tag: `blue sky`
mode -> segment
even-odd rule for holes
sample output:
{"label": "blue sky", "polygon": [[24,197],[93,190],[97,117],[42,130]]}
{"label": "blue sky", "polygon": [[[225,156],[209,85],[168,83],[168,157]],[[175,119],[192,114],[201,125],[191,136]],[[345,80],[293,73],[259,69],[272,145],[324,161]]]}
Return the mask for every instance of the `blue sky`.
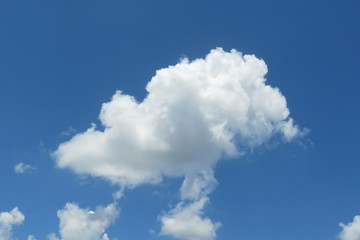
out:
{"label": "blue sky", "polygon": [[[116,201],[117,216],[98,215],[112,219],[105,227],[109,239],[175,239],[175,235],[165,231],[162,216],[176,217],[171,212],[179,202],[187,206],[206,198],[208,202],[202,209],[202,219],[222,223],[216,230],[216,236],[202,239],[230,240],[234,239],[259,240],[338,239],[340,232],[344,233],[340,240],[360,239],[359,235],[344,234],[360,227],[353,218],[360,214],[359,136],[358,77],[360,30],[359,4],[356,0],[334,1],[211,1],[168,1],[162,0],[110,1],[18,1],[0,2],[0,100],[1,116],[0,133],[0,212],[5,213],[17,207],[25,217],[21,224],[13,223],[13,239],[26,239],[30,235],[43,240],[52,232],[65,240],[72,240],[61,233],[57,211],[65,210],[66,203],[77,203],[78,208],[95,210],[96,206],[110,206],[114,200],[112,194],[125,185],[124,196]],[[63,159],[60,155],[55,156],[60,144],[71,141],[72,137],[84,132],[95,123],[99,132],[104,130],[99,116],[103,103],[110,102],[117,89],[133,97],[140,103],[147,95],[145,87],[158,70],[176,65],[184,58],[188,58],[190,63],[180,62],[186,67],[195,59],[204,59],[209,52],[220,46],[230,59],[240,54],[230,54],[231,49],[263,59],[267,66],[266,84],[278,88],[286,99],[290,115],[301,132],[289,142],[276,134],[252,147],[239,144],[245,137],[240,133],[234,142],[245,154],[231,157],[223,156],[210,166],[218,184],[209,193],[189,199],[183,198],[179,192],[188,169],[174,174],[162,169],[151,170],[150,176],[163,176],[162,181],[156,182],[143,178],[133,186],[110,180],[107,174],[94,176],[96,168],[87,171],[86,160],[82,159],[78,168],[85,174],[74,173],[76,158],[69,157],[70,163],[63,168],[57,167]],[[15,173],[15,166],[21,162],[26,166],[23,173]],[[134,126],[143,125],[134,117]],[[164,73],[171,75],[177,68]],[[352,223],[343,228],[338,225]],[[193,165],[196,172],[200,165]],[[275,126],[276,121],[268,120]]]}

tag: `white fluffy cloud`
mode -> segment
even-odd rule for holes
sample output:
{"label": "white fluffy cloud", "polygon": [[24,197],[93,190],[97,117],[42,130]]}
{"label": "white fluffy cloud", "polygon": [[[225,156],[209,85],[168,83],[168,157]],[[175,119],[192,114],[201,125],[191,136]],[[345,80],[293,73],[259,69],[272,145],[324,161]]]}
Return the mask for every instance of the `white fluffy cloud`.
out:
{"label": "white fluffy cloud", "polygon": [[184,181],[180,190],[181,202],[166,214],[160,217],[162,225],[161,234],[183,239],[211,240],[215,238],[217,228],[221,225],[203,217],[203,209],[208,201],[207,195],[216,187],[217,182],[213,174],[213,168],[223,156],[238,156],[247,150],[258,146],[275,136],[281,136],[284,140],[289,141],[298,136],[300,131],[289,116],[286,100],[279,90],[266,84],[267,67],[264,61],[252,55],[243,55],[235,50],[227,52],[220,48],[212,50],[204,59],[197,59],[191,62],[184,58],[180,63],[157,71],[146,87],[148,93],[144,100],[139,102],[133,97],[117,91],[110,101],[102,105],[99,118],[105,130],[97,130],[94,124],[87,131],[77,134],[70,140],[60,145],[53,154],[59,168],[69,168],[79,174],[87,174],[108,179],[122,188],[133,187],[145,183],[159,183],[164,176],[184,177]]}
{"label": "white fluffy cloud", "polygon": [[12,232],[13,226],[22,224],[25,219],[25,216],[23,215],[21,211],[19,211],[17,207],[16,207],[9,212],[1,212],[0,215],[0,240],[10,240],[12,237]]}
{"label": "white fluffy cloud", "polygon": [[205,197],[204,197],[190,204],[180,203],[171,211],[160,218],[162,224],[161,235],[170,235],[178,239],[195,240],[210,240],[215,239],[216,235],[216,231],[219,226],[220,228],[221,223],[213,223],[210,219],[206,218],[202,218],[202,212],[205,205],[209,200]]}
{"label": "white fluffy cloud", "polygon": [[186,58],[174,66],[158,70],[146,87],[148,94],[142,102],[137,102],[133,97],[117,91],[110,102],[103,104],[100,115],[100,120],[104,127],[103,131],[97,130],[94,125],[85,132],[75,135],[71,140],[60,145],[53,154],[59,167],[72,169],[77,173],[103,177],[123,186],[135,186],[142,183],[155,183],[161,181],[162,176],[182,176],[194,174],[205,169],[213,167],[223,154],[233,156],[244,150],[235,146],[255,147],[277,134],[281,135],[289,141],[300,133],[290,117],[285,98],[278,89],[267,85],[264,77],[268,70],[265,62],[252,55],[243,55],[233,49],[230,53],[218,48],[213,50],[203,59],[199,59],[189,62]]}
{"label": "white fluffy cloud", "polygon": [[341,223],[340,226],[343,228],[340,234],[339,235],[339,239],[342,240],[360,240],[360,216],[355,216],[353,220],[353,222],[346,224]]}
{"label": "white fluffy cloud", "polygon": [[36,168],[28,164],[25,164],[21,162],[21,163],[16,164],[14,167],[15,174],[16,173],[20,174],[32,171]]}
{"label": "white fluffy cloud", "polygon": [[[119,214],[119,210],[117,208],[115,203],[110,204],[106,207],[98,206],[94,212],[87,208],[85,209],[80,208],[77,204],[71,203],[67,203],[63,209],[58,211],[57,214],[60,220],[59,229],[62,240],[78,240],[80,236],[82,240],[104,240],[109,239],[105,231],[108,227],[112,224]],[[49,240],[58,240],[55,234],[50,234],[48,237]]]}

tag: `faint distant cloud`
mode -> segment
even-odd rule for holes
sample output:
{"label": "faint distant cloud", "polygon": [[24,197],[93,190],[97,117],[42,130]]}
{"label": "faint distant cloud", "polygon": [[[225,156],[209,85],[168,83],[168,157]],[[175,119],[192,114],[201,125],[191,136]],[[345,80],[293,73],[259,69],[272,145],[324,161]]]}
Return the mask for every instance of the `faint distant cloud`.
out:
{"label": "faint distant cloud", "polygon": [[16,164],[14,168],[15,173],[22,174],[27,173],[25,172],[30,172],[36,169],[36,168],[28,164],[25,164],[21,162],[21,163]]}
{"label": "faint distant cloud", "polygon": [[38,144],[38,150],[43,154],[48,154],[49,151],[48,150],[45,144],[41,139]]}
{"label": "faint distant cloud", "polygon": [[71,126],[60,134],[63,136],[71,136],[78,132],[74,127]]}

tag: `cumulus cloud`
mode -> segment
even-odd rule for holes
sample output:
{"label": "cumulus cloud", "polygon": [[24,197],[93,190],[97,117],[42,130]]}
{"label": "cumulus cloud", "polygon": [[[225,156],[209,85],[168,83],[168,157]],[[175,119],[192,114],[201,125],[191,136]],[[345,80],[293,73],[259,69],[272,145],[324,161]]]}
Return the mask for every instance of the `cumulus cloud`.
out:
{"label": "cumulus cloud", "polygon": [[16,207],[9,212],[1,212],[0,215],[0,240],[8,240],[12,238],[12,232],[13,226],[22,224],[25,219],[25,216],[21,213],[23,212],[19,211],[17,207]]}
{"label": "cumulus cloud", "polygon": [[[60,220],[59,229],[60,235],[62,240],[78,240],[81,235],[81,240],[105,240],[109,239],[109,238],[105,231],[115,220],[119,216],[119,211],[115,203],[110,204],[106,206],[99,206],[93,211],[88,208],[82,209],[77,204],[73,203],[67,203],[63,209],[58,211],[57,214]],[[49,240],[59,240],[59,238],[53,233],[47,236]]]}
{"label": "cumulus cloud", "polygon": [[84,132],[76,135],[70,140],[60,145],[53,154],[59,167],[72,169],[77,173],[103,177],[123,186],[134,186],[144,183],[156,183],[162,180],[162,176],[182,176],[192,174],[215,165],[222,155],[233,156],[244,150],[235,146],[256,147],[278,133],[288,140],[292,139],[299,134],[299,130],[290,117],[285,98],[278,89],[266,84],[265,76],[267,69],[265,62],[252,55],[243,55],[233,49],[230,53],[218,48],[213,50],[203,59],[198,59],[190,62],[186,58],[174,66],[158,70],[146,87],[148,94],[142,102],[138,102],[135,98],[117,91],[110,102],[103,104],[100,115],[100,120],[104,127],[104,131],[96,130],[95,124]]}
{"label": "cumulus cloud", "polygon": [[[289,141],[301,135],[301,131],[289,116],[286,100],[278,88],[266,84],[267,67],[264,61],[252,55],[244,55],[235,50],[227,52],[220,48],[211,50],[205,58],[192,61],[184,59],[176,65],[158,70],[146,86],[147,96],[140,102],[133,97],[117,91],[109,102],[103,104],[99,117],[104,130],[98,130],[94,124],[84,132],[76,134],[68,141],[61,144],[53,154],[59,168],[69,168],[79,174],[87,174],[107,179],[123,188],[148,183],[159,183],[165,176],[185,178],[180,190],[181,202],[161,218],[162,226],[161,233],[183,239],[214,239],[216,230],[221,224],[215,224],[209,219],[202,217],[204,207],[208,201],[207,195],[218,185],[212,170],[217,162],[224,157],[240,156],[249,149],[252,149],[277,136]],[[198,230],[188,229],[189,224],[196,224]]]}
{"label": "cumulus cloud", "polygon": [[178,204],[175,208],[168,213],[164,215],[160,218],[162,224],[161,235],[169,235],[179,239],[196,240],[210,240],[215,239],[216,235],[216,231],[219,226],[220,228],[221,223],[214,223],[208,218],[202,218],[203,210],[204,206],[209,202],[208,198],[204,197],[192,203],[187,205],[183,202]]}
{"label": "cumulus cloud", "polygon": [[25,164],[21,162],[21,163],[16,164],[14,167],[15,174],[16,173],[21,174],[35,170],[35,167],[32,166],[28,164]]}
{"label": "cumulus cloud", "polygon": [[342,230],[338,237],[341,240],[359,240],[360,238],[360,217],[359,215],[354,217],[353,222],[351,222],[347,224],[340,223],[340,225],[342,228]]}

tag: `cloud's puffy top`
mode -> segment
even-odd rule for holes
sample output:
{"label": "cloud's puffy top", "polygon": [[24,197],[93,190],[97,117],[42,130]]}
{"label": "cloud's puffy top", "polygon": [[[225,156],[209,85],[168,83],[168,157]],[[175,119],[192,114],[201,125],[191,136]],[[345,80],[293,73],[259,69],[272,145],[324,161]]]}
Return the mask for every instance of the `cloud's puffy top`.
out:
{"label": "cloud's puffy top", "polygon": [[[114,221],[117,217],[119,215],[119,211],[116,207],[115,203],[110,204],[106,207],[98,206],[94,212],[89,209],[84,209],[80,208],[77,204],[71,203],[67,203],[63,210],[59,210],[57,214],[60,220],[59,229],[62,240],[78,240],[80,236],[81,240],[104,240],[109,239],[105,231]],[[54,240],[58,240],[55,234],[50,234],[47,239]]]}
{"label": "cloud's puffy top", "polygon": [[9,212],[1,212],[0,215],[0,240],[7,240],[11,239],[13,226],[22,224],[25,219],[25,216],[21,213],[23,212],[19,211],[17,207],[16,207]]}
{"label": "cloud's puffy top", "polygon": [[340,224],[340,225],[343,229],[339,235],[339,239],[342,240],[359,240],[360,238],[360,217],[359,215],[354,217],[353,222],[346,224]]}
{"label": "cloud's puffy top", "polygon": [[[235,146],[255,147],[277,134],[282,135],[284,139],[290,140],[299,134],[299,130],[290,118],[285,98],[278,89],[267,85],[264,77],[268,70],[265,62],[252,55],[243,55],[233,49],[230,53],[218,48],[213,50],[203,59],[199,59],[189,62],[186,58],[176,65],[158,70],[146,87],[148,94],[142,102],[138,102],[132,97],[117,91],[110,102],[103,104],[100,115],[100,120],[104,127],[103,131],[96,130],[95,126],[75,136],[71,140],[60,145],[54,153],[58,166],[71,168],[77,173],[103,177],[123,186],[135,186],[142,183],[155,183],[160,181],[163,176],[189,176],[187,181],[192,181],[192,176],[205,169],[212,168],[222,155],[233,156],[243,151]],[[195,183],[201,188],[201,180],[197,179]],[[194,198],[189,195],[183,194],[185,198]],[[191,191],[197,191],[196,187]]]}

